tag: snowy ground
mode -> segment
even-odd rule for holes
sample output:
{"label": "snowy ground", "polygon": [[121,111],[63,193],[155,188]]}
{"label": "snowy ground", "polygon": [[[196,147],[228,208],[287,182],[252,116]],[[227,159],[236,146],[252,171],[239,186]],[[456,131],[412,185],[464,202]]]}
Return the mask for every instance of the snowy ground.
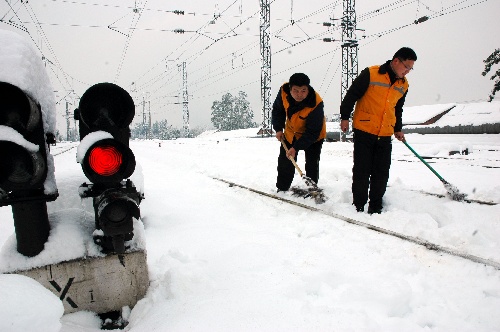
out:
{"label": "snowy ground", "polygon": [[[217,177],[270,193],[275,191],[276,163],[280,143],[273,138],[254,138],[256,129],[244,131],[206,134],[198,138],[169,141],[136,141],[131,143],[144,177],[145,200],[141,203],[144,243],[147,250],[150,286],[147,296],[132,309],[126,330],[135,331],[500,331],[500,270],[456,256],[429,250],[422,246],[280,201],[274,200],[212,179]],[[500,205],[469,204],[422,194],[420,190],[446,195],[445,186],[401,142],[394,142],[391,176],[383,214],[356,213],[351,203],[352,143],[324,143],[319,185],[330,199],[320,207],[311,201],[280,193],[282,197],[321,208],[329,212],[440,245],[450,249],[500,263]],[[500,135],[412,135],[407,135],[407,142],[421,155],[436,157],[427,160],[442,176],[470,198],[500,203]],[[4,271],[14,265],[35,265],[95,250],[87,244],[76,250],[53,234],[88,234],[68,229],[76,226],[89,228],[93,220],[88,204],[80,200],[76,188],[86,180],[75,160],[76,143],[62,143],[52,148],[60,197],[48,205],[53,231],[46,246],[51,253],[30,259],[22,258],[15,254],[15,237],[10,206],[0,208],[0,269]],[[32,283],[19,276],[2,274],[0,278],[0,330],[7,330],[15,322],[19,328],[36,326],[45,331],[97,331],[99,323],[94,314],[83,312],[61,316],[61,309],[43,289],[34,291]],[[449,151],[469,149],[470,155],[449,155]],[[296,176],[293,184],[301,186],[303,181]],[[303,154],[299,153],[299,165],[303,167]]]}

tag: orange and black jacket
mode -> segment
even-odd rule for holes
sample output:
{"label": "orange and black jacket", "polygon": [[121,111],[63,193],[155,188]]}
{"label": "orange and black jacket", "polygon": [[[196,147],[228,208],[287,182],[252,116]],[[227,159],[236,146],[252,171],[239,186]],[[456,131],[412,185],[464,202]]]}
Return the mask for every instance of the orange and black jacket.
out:
{"label": "orange and black jacket", "polygon": [[309,92],[307,98],[298,104],[291,96],[289,84],[285,83],[281,88],[273,104],[272,113],[272,124],[273,128],[276,132],[283,131],[286,139],[297,150],[305,150],[312,144],[326,137],[326,122],[324,114],[324,106],[323,101],[319,94],[315,92],[313,88],[309,86]]}
{"label": "orange and black jacket", "polygon": [[390,67],[390,61],[380,66],[376,66],[365,68],[353,82],[346,94],[340,106],[341,120],[348,120],[356,104],[353,116],[353,128],[378,136],[392,136],[394,133],[402,130],[402,117],[403,107],[408,90],[408,81],[404,78],[398,80]]}

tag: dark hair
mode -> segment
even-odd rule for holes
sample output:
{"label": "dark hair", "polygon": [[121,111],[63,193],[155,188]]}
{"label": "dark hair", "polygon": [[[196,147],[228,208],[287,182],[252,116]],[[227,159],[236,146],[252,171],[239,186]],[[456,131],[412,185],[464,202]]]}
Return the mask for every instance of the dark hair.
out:
{"label": "dark hair", "polygon": [[306,74],[302,73],[296,73],[292,75],[289,80],[289,86],[309,86],[310,82],[310,80],[308,76]]}
{"label": "dark hair", "polygon": [[406,47],[402,47],[394,54],[393,59],[398,58],[402,59],[403,60],[411,60],[415,61],[417,60],[417,56],[415,52],[410,48]]}

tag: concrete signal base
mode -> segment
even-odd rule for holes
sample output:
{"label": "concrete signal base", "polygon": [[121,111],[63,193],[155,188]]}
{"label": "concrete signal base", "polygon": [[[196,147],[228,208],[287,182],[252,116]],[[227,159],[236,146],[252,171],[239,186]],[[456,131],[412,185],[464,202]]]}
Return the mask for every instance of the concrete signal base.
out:
{"label": "concrete signal base", "polygon": [[145,251],[141,250],[123,254],[122,260],[116,255],[110,255],[103,257],[89,257],[45,266],[28,270],[11,272],[27,276],[37,281],[60,298],[64,306],[65,314],[84,310],[99,313],[105,313],[113,311],[119,311],[126,306],[133,308],[138,301],[144,297],[149,285],[149,278]]}

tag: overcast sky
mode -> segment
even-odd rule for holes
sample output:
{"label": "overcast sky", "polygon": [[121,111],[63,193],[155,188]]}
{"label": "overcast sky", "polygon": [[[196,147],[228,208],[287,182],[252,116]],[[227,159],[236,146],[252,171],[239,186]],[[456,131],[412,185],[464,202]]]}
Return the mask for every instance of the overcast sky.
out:
{"label": "overcast sky", "polygon": [[[259,1],[239,0],[205,1],[198,0],[170,1],[151,0],[135,1],[130,0],[94,1],[41,0],[24,3],[13,1],[0,2],[0,28],[16,31],[30,39],[47,60],[47,68],[55,90],[58,103],[58,128],[64,133],[66,129],[66,101],[71,114],[86,88],[98,82],[114,82],[129,91],[137,105],[135,122],[143,121],[143,110],[151,114],[152,122],[167,119],[170,124],[180,128],[182,124],[182,63],[186,62],[187,82],[189,97],[190,126],[210,125],[211,104],[228,92],[235,95],[241,90],[247,93],[257,122],[261,122],[259,23]],[[357,0],[356,5],[357,23],[359,43],[359,69],[384,62],[401,46],[410,46],[417,52],[418,60],[409,76],[410,86],[406,106],[487,100],[494,82],[480,75],[484,68],[483,60],[500,46],[498,14],[500,10],[499,0]],[[281,85],[295,72],[304,72],[310,76],[312,85],[324,99],[326,115],[337,114],[340,101],[341,63],[340,42],[324,43],[323,38],[341,39],[342,0],[324,1],[274,0],[271,5],[272,101]],[[417,25],[412,22],[426,15],[430,20]],[[324,26],[324,22],[333,23],[331,27]],[[176,15],[176,10],[185,12]]]}

